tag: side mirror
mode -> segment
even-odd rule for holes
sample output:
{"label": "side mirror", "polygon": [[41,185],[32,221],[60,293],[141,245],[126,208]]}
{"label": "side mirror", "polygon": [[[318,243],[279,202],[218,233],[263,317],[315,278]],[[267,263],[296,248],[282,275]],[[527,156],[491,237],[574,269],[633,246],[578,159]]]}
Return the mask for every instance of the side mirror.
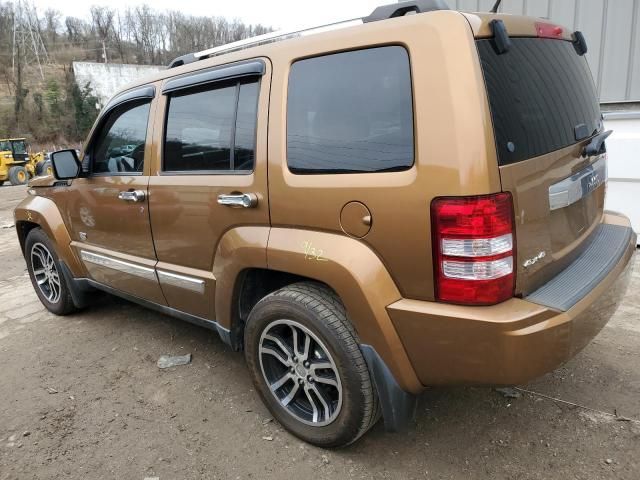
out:
{"label": "side mirror", "polygon": [[67,149],[54,152],[51,155],[51,159],[55,178],[59,180],[67,180],[76,178],[79,174],[81,169],[81,165],[76,151],[72,149]]}

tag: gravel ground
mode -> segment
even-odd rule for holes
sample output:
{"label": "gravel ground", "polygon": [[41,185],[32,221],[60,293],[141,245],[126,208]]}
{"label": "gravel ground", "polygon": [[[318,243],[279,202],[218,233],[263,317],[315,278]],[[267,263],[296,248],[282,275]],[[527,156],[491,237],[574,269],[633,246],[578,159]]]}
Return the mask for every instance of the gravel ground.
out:
{"label": "gravel ground", "polygon": [[[399,479],[639,479],[640,470],[640,268],[636,268],[628,298],[602,333],[580,354],[563,367],[522,388],[534,393],[518,391],[519,398],[509,398],[492,389],[472,388],[430,389],[422,396],[415,426],[405,434],[386,434],[381,422],[354,446],[340,450],[324,450],[306,445],[284,431],[269,415],[251,386],[242,355],[233,352],[213,333],[106,295],[92,308],[70,317],[55,317],[44,310],[31,287],[13,227],[12,209],[26,193],[24,187],[1,187],[0,192],[0,400],[0,479],[15,479],[177,479],[386,478]],[[193,363],[161,371],[156,365],[160,355],[193,353]]]}

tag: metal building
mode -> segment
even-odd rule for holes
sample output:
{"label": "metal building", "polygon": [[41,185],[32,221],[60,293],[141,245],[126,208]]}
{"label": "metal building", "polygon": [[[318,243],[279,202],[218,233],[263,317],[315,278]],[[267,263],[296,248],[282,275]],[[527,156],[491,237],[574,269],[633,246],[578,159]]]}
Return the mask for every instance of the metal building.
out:
{"label": "metal building", "polygon": [[[548,18],[574,31],[579,30],[583,32],[586,38],[589,50],[587,56],[598,90],[602,103],[630,102],[640,102],[640,0],[503,0],[499,12],[521,14]],[[489,11],[496,0],[448,0],[450,7],[458,10],[471,11]]]}

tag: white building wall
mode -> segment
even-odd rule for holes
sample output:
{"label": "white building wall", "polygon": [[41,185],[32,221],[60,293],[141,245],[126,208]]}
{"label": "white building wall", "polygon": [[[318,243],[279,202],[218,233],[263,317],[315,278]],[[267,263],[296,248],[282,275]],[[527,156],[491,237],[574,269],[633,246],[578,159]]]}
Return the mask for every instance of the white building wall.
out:
{"label": "white building wall", "polygon": [[621,212],[629,217],[635,230],[638,234],[638,240],[640,245],[640,112],[621,111],[605,113],[605,129],[614,131],[606,142],[608,157],[608,181],[606,201],[605,207],[610,210]]}
{"label": "white building wall", "polygon": [[89,83],[94,93],[98,98],[101,106],[104,106],[111,97],[122,87],[137,80],[142,77],[156,73],[166,68],[162,66],[157,66],[103,63],[83,62],[73,62],[73,69],[76,81],[81,87]]}

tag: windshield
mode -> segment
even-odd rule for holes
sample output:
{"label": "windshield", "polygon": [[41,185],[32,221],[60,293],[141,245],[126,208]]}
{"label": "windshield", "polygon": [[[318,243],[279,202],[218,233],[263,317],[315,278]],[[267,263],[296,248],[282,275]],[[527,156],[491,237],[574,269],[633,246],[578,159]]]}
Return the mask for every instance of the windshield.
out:
{"label": "windshield", "polygon": [[593,79],[585,58],[577,53],[571,42],[555,39],[511,37],[512,45],[508,52],[499,55],[494,49],[492,39],[477,40],[477,45],[485,80],[492,116],[497,153],[500,165],[510,164],[558,150],[590,136],[600,128],[600,111]]}
{"label": "windshield", "polygon": [[13,153],[16,154],[26,154],[26,144],[24,140],[15,140],[11,141],[13,149]]}

